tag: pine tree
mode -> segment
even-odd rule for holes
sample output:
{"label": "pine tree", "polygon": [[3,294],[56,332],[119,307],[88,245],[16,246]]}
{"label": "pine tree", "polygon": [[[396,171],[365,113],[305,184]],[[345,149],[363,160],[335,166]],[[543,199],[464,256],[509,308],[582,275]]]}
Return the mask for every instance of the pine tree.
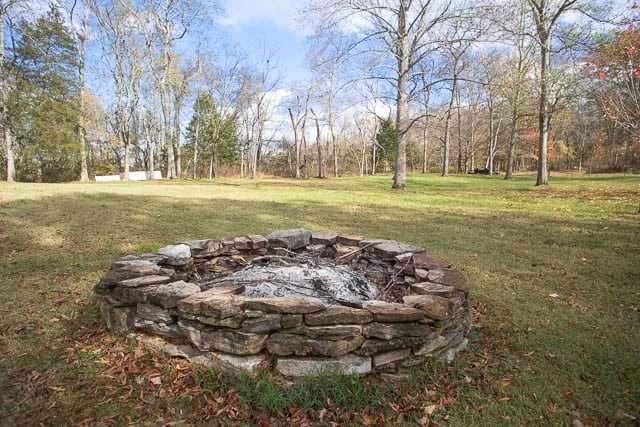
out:
{"label": "pine tree", "polygon": [[15,51],[17,70],[16,90],[12,91],[9,112],[15,125],[18,156],[17,172],[23,180],[50,181],[66,181],[75,179],[79,171],[79,148],[75,133],[79,114],[76,101],[78,93],[77,74],[78,67],[75,42],[60,12],[52,5],[48,12],[33,22],[23,21],[20,26]]}

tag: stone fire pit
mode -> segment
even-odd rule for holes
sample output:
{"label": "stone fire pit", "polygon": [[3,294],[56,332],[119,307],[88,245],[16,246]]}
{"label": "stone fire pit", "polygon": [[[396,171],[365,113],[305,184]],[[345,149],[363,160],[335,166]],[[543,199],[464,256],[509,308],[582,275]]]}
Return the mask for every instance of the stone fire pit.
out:
{"label": "stone fire pit", "polygon": [[430,256],[421,248],[390,240],[373,240],[327,232],[313,232],[304,229],[277,230],[267,236],[249,235],[227,239],[190,241],[164,247],[154,254],[126,256],[116,261],[94,289],[99,298],[102,316],[110,329],[119,334],[134,333],[147,346],[164,353],[223,369],[254,371],[262,366],[274,369],[286,377],[330,372],[348,374],[374,371],[395,372],[420,365],[433,356],[451,359],[456,352],[466,346],[470,317],[467,286],[463,275],[444,260]]}

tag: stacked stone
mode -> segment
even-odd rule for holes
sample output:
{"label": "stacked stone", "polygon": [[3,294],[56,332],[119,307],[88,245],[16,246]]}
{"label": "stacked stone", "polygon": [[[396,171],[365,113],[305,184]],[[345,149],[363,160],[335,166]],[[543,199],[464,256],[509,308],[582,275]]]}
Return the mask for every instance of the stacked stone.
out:
{"label": "stacked stone", "polygon": [[[372,371],[397,372],[423,363],[430,357],[450,357],[465,345],[470,322],[468,291],[463,275],[444,261],[430,256],[421,248],[387,240],[372,240],[323,232],[317,233],[302,229],[276,231],[267,236],[249,235],[231,239],[191,241],[165,247],[154,254],[127,256],[115,262],[106,275],[95,287],[104,320],[112,331],[122,334],[136,332],[147,345],[163,352],[220,368],[253,371],[272,362],[275,370],[286,376],[298,376],[330,371],[344,374],[365,373]],[[332,305],[316,298],[272,297],[260,298],[243,295],[244,286],[233,283],[208,289],[196,281],[204,272],[213,270],[223,275],[262,255],[292,255],[313,256],[337,263],[347,263],[368,279],[382,285],[381,293],[392,287],[402,288],[401,301],[364,300],[359,307]]]}

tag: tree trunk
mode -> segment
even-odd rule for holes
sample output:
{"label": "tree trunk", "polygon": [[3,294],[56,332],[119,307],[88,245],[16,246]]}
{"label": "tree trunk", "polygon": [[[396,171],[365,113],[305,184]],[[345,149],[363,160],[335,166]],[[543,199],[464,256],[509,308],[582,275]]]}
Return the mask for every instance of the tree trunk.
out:
{"label": "tree trunk", "polygon": [[11,130],[7,124],[5,124],[3,134],[6,147],[7,169],[7,181],[11,182],[15,181],[16,172],[15,169],[15,158],[13,150],[13,142],[12,137]]}
{"label": "tree trunk", "polygon": [[290,118],[294,135],[295,164],[294,177],[298,180],[300,177],[300,144],[298,130],[298,124],[295,120],[291,108],[288,108]]}
{"label": "tree trunk", "polygon": [[12,182],[15,180],[15,157],[13,149],[13,144],[11,131],[6,110],[7,91],[8,93],[6,74],[5,61],[4,18],[5,10],[9,5],[0,0],[0,126],[2,129],[0,136],[3,140],[5,149],[6,159],[6,163],[7,181]]}
{"label": "tree trunk", "polygon": [[174,114],[174,135],[173,142],[175,147],[176,177],[179,178],[182,176],[181,151],[180,142],[180,131],[181,133],[180,125],[181,101],[180,97],[175,97]]}
{"label": "tree trunk", "polygon": [[87,164],[86,141],[86,130],[84,126],[83,116],[85,111],[84,103],[85,91],[85,67],[86,45],[88,34],[88,17],[89,9],[85,4],[85,11],[82,23],[82,34],[78,35],[80,42],[78,54],[78,72],[79,94],[79,109],[77,126],[76,131],[80,149],[81,168],[80,181],[89,181]]}
{"label": "tree trunk", "polygon": [[512,179],[514,163],[515,152],[517,137],[518,113],[515,107],[512,113],[511,128],[509,144],[509,149],[507,162],[505,176],[505,180]]}
{"label": "tree trunk", "polygon": [[315,124],[316,128],[316,143],[318,155],[318,178],[325,178],[324,162],[322,150],[321,137],[319,119],[313,109],[311,111],[314,117]]}
{"label": "tree trunk", "polygon": [[457,89],[457,74],[454,74],[452,86],[452,90],[451,97],[446,116],[445,121],[445,125],[443,143],[443,153],[442,176],[445,177],[449,175],[449,168],[450,146],[450,132],[452,113],[453,107],[455,100]]}
{"label": "tree trunk", "polygon": [[199,141],[200,119],[200,115],[198,112],[198,116],[196,118],[196,125],[194,145],[193,162],[193,179],[197,179],[198,177],[197,171],[198,167],[198,147]]}
{"label": "tree trunk", "polygon": [[422,134],[423,139],[422,162],[422,173],[427,175],[428,171],[428,117],[425,117],[425,123],[423,129],[423,136]]}
{"label": "tree trunk", "polygon": [[548,176],[548,166],[547,162],[548,142],[549,127],[550,115],[548,103],[548,85],[550,62],[550,42],[551,38],[549,34],[541,35],[541,64],[540,89],[539,112],[539,148],[538,146],[539,155],[537,165],[537,175],[536,186],[549,185]]}
{"label": "tree trunk", "polygon": [[406,189],[406,153],[408,122],[409,96],[407,88],[408,86],[410,64],[409,35],[407,29],[407,12],[411,4],[411,0],[401,0],[399,5],[397,31],[399,35],[399,40],[397,40],[396,55],[398,70],[397,102],[396,109],[396,148],[394,177],[392,188],[402,190]]}

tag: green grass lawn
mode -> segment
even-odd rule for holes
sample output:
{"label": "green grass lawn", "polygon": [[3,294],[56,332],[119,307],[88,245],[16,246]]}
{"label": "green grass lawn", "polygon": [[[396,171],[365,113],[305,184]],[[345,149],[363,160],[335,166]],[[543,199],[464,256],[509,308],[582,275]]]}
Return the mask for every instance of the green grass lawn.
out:
{"label": "green grass lawn", "polygon": [[[287,425],[300,423],[370,425],[405,424],[482,426],[507,425],[570,425],[576,419],[587,425],[639,425],[640,409],[640,176],[552,176],[549,188],[535,188],[533,176],[518,176],[508,183],[499,177],[412,175],[404,192],[390,191],[391,176],[298,181],[285,179],[63,184],[0,184],[0,425],[156,425],[169,424]],[[223,375],[148,354],[124,337],[113,337],[101,324],[91,289],[118,256],[149,251],[187,239],[217,238],[297,227],[396,240],[424,247],[431,254],[449,260],[467,276],[476,316],[468,347],[450,366],[435,362],[400,381],[381,376],[309,379],[293,383],[263,373],[255,377]]]}

